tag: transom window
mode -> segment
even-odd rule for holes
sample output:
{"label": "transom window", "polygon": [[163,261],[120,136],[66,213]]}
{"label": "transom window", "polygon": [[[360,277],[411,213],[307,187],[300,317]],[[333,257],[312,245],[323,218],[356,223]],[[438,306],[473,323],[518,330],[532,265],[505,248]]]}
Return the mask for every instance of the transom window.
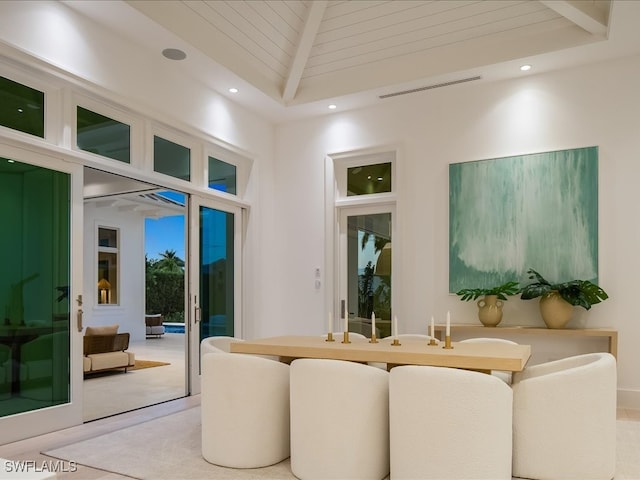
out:
{"label": "transom window", "polygon": [[0,125],[29,134],[39,137],[44,138],[44,93],[40,91],[8,79],[4,77],[0,77]]}
{"label": "transom window", "polygon": [[154,136],[154,171],[175,177],[186,181],[190,181],[190,149],[178,144],[158,136]]}
{"label": "transom window", "polygon": [[83,150],[126,163],[130,163],[131,151],[131,143],[130,126],[82,107],[77,106],[77,147]]}
{"label": "transom window", "polygon": [[209,173],[208,184],[209,188],[236,195],[237,193],[237,168],[235,165],[222,161],[210,156],[208,159]]}
{"label": "transom window", "polygon": [[347,168],[347,196],[352,196],[391,192],[392,190],[392,166],[391,162],[366,165],[360,165]]}

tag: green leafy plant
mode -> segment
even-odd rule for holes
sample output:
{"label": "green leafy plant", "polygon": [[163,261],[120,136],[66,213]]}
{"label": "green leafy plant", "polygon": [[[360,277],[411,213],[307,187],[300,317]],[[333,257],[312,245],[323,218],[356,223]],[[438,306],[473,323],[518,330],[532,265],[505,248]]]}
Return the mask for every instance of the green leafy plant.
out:
{"label": "green leafy plant", "polygon": [[581,280],[573,280],[562,283],[557,283],[553,284],[540,275],[537,271],[530,269],[526,272],[529,274],[529,278],[535,281],[522,288],[521,293],[521,299],[526,300],[541,297],[553,291],[557,291],[562,298],[572,305],[582,307],[589,311],[591,306],[607,299],[608,295],[601,287],[589,281]]}
{"label": "green leafy plant", "polygon": [[467,301],[474,300],[482,296],[491,295],[496,295],[499,299],[507,301],[507,296],[515,295],[521,292],[518,282],[514,281],[510,281],[498,286],[490,288],[461,289],[455,294],[461,296],[461,301]]}

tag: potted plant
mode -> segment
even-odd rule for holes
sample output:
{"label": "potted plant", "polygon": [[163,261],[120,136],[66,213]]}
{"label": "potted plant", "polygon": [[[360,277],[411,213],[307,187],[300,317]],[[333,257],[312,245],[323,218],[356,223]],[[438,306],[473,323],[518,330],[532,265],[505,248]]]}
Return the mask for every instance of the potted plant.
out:
{"label": "potted plant", "polygon": [[526,300],[540,297],[540,310],[543,319],[548,328],[563,328],[573,316],[574,306],[579,306],[589,310],[591,306],[607,299],[608,295],[601,287],[589,281],[583,280],[572,280],[561,283],[552,283],[548,281],[532,268],[527,271],[532,282],[521,289],[521,298]]}
{"label": "potted plant", "polygon": [[480,297],[484,297],[477,302],[479,320],[484,326],[491,327],[497,326],[502,321],[502,313],[503,301],[506,301],[508,296],[515,295],[520,292],[519,284],[515,281],[510,281],[501,285],[487,288],[462,289],[455,293],[461,296],[461,301],[466,301],[475,300]]}

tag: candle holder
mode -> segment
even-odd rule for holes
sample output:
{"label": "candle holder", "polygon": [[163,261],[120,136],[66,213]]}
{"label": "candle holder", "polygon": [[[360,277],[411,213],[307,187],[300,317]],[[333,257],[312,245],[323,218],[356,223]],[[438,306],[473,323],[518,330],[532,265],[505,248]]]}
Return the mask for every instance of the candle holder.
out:
{"label": "candle holder", "polygon": [[430,346],[437,346],[438,344],[438,342],[433,338],[431,338],[428,344]]}
{"label": "candle holder", "polygon": [[347,330],[346,332],[344,332],[342,344],[347,344],[351,343],[349,337],[349,333]]}
{"label": "candle holder", "polygon": [[377,337],[376,337],[375,333],[372,333],[371,338],[369,342],[370,343],[378,343]]}
{"label": "candle holder", "polygon": [[327,336],[327,339],[325,341],[329,342],[333,342],[335,341],[333,337],[333,333],[331,332],[329,332]]}
{"label": "candle holder", "polygon": [[393,346],[400,346],[401,344],[397,338],[394,338],[392,343],[390,344]]}
{"label": "candle holder", "polygon": [[442,347],[445,349],[453,349],[453,347],[451,343],[451,336],[449,335],[447,336],[445,336],[445,345]]}

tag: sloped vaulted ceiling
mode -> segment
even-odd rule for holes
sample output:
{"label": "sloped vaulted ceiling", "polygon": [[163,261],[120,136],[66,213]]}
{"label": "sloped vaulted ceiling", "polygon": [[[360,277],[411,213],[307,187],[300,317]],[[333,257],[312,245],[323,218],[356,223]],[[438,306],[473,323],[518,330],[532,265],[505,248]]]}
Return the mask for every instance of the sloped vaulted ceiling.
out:
{"label": "sloped vaulted ceiling", "polygon": [[584,0],[580,1],[496,0],[469,1],[459,0],[422,1],[320,0],[311,1],[283,0],[215,0],[173,1],[132,0],[127,3],[283,105],[296,105],[372,89],[387,88],[390,94],[399,85],[468,70],[474,68],[608,40],[611,0]]}

